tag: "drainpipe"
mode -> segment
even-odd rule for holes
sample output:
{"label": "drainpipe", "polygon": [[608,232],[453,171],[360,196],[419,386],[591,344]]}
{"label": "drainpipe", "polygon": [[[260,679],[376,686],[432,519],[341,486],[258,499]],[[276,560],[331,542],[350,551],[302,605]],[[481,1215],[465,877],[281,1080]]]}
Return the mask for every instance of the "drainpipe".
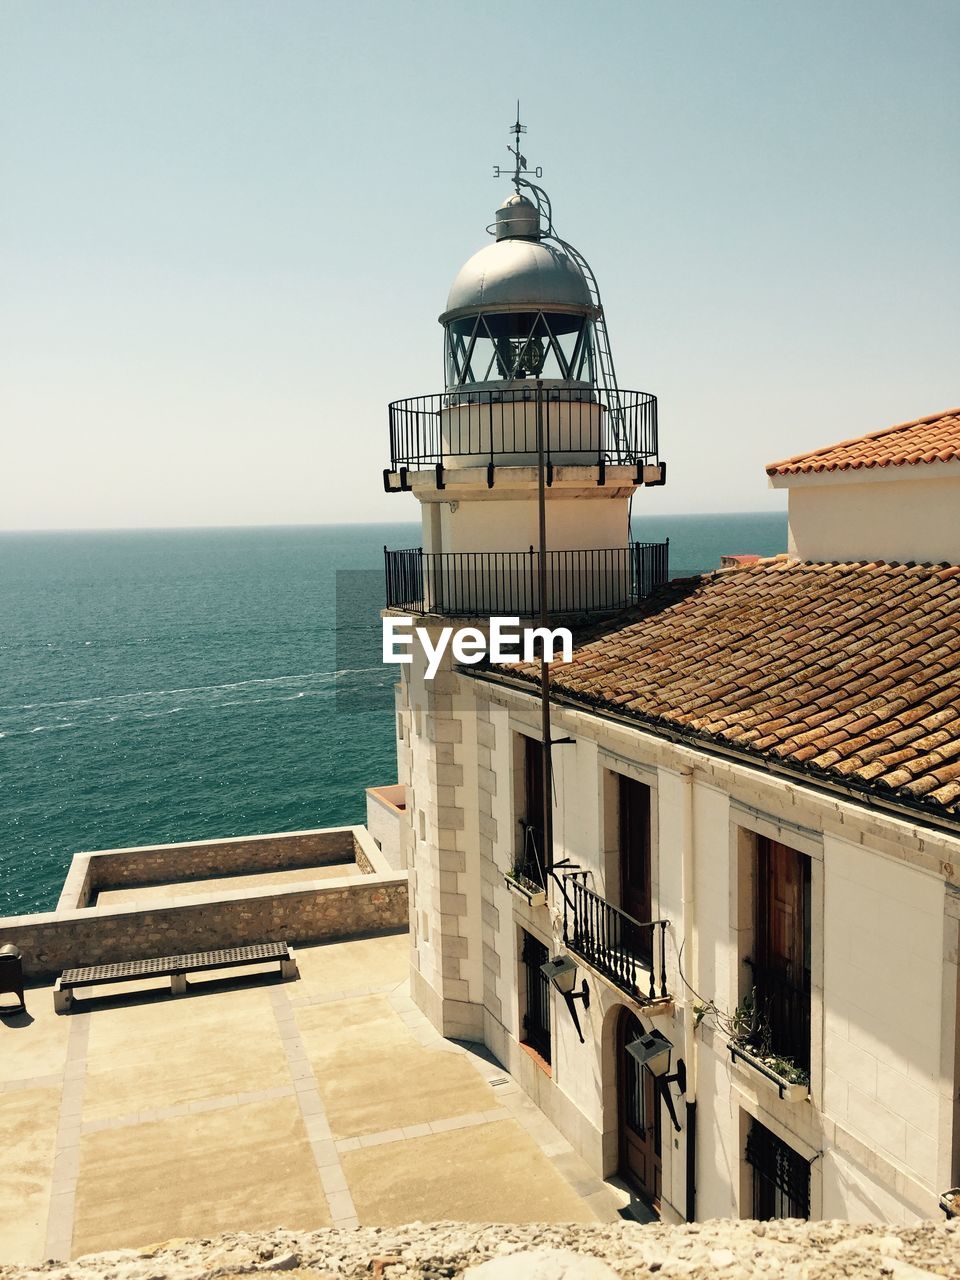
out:
{"label": "drainpipe", "polygon": [[[683,789],[681,813],[682,877],[682,912],[683,954],[690,987],[695,991],[699,989],[698,941],[694,901],[694,807],[693,770],[688,768],[681,771]],[[696,1221],[696,1095],[698,1072],[698,1048],[694,1032],[694,1015],[688,990],[685,999],[683,1035],[686,1070],[685,1106],[686,1176],[685,1218],[689,1222]]]}

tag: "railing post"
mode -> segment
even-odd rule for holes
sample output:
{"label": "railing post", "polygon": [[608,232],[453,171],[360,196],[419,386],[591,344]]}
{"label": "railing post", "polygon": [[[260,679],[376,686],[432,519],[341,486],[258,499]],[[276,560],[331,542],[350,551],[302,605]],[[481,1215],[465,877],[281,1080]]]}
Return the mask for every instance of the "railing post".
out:
{"label": "railing post", "polygon": [[667,987],[665,969],[665,945],[667,922],[662,920],[660,927],[661,931],[660,936],[660,952],[661,996],[666,999],[667,993]]}
{"label": "railing post", "polygon": [[[437,475],[443,475],[443,422],[439,408],[436,411],[436,458],[438,458],[438,465],[440,469]],[[460,406],[457,406],[457,433],[460,433]]]}
{"label": "railing post", "polygon": [[494,442],[493,419],[493,392],[487,392],[488,414],[490,449],[490,454],[489,465],[491,469],[494,467]]}

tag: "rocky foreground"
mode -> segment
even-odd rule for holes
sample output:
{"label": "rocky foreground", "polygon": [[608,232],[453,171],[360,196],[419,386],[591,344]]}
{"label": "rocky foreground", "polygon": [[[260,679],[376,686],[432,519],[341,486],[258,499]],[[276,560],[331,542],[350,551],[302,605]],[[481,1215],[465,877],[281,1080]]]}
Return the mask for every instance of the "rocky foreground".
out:
{"label": "rocky foreground", "polygon": [[549,1225],[412,1224],[404,1227],[224,1235],[213,1239],[175,1240],[150,1248],[91,1255],[68,1264],[48,1262],[36,1267],[0,1266],[3,1280],[225,1280],[264,1271],[288,1272],[291,1280],[337,1280],[363,1277],[384,1280],[444,1280],[462,1276],[484,1280],[642,1280],[680,1276],[691,1280],[818,1280],[856,1277],[860,1280],[927,1280],[944,1277],[960,1280],[960,1221],[897,1229],[840,1223],[714,1221],[677,1227],[635,1224]]}

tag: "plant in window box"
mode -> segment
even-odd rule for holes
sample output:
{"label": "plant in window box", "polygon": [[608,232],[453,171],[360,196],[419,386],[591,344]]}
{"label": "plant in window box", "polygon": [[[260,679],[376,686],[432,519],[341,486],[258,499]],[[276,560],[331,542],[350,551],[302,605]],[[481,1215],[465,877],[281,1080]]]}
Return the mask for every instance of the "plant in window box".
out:
{"label": "plant in window box", "polygon": [[535,828],[523,823],[524,834],[522,848],[514,856],[510,870],[506,872],[504,878],[508,889],[523,899],[531,906],[542,906],[546,901],[545,878],[538,855]]}
{"label": "plant in window box", "polygon": [[803,1100],[809,1096],[809,1073],[788,1057],[775,1053],[771,1048],[772,1030],[761,1014],[756,1001],[753,989],[732,1014],[721,1010],[712,1000],[694,1006],[696,1026],[706,1017],[711,1016],[720,1031],[726,1036],[728,1049],[734,1062],[740,1061],[750,1070],[761,1084],[777,1092],[781,1099],[792,1102]]}
{"label": "plant in window box", "polygon": [[939,1206],[946,1216],[948,1220],[960,1217],[960,1188],[955,1187],[943,1193],[939,1197]]}

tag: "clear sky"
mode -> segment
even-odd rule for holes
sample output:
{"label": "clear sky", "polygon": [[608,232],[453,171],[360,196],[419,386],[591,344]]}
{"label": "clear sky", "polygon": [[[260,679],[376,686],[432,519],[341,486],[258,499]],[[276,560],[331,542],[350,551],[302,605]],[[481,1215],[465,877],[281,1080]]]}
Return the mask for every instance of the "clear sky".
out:
{"label": "clear sky", "polygon": [[542,164],[559,231],[589,257],[600,280],[621,384],[657,393],[669,486],[640,495],[638,513],[755,510],[781,507],[762,474],[766,461],[960,403],[960,1],[808,0],[795,4],[734,0],[530,4],[316,0],[0,0],[0,528],[25,528],[299,523],[416,519],[414,499],[382,495],[388,400],[442,389],[441,331],[436,321],[458,266],[487,240],[484,229],[509,186],[490,177],[493,162],[507,162],[508,127],[520,96],[530,163]]}

